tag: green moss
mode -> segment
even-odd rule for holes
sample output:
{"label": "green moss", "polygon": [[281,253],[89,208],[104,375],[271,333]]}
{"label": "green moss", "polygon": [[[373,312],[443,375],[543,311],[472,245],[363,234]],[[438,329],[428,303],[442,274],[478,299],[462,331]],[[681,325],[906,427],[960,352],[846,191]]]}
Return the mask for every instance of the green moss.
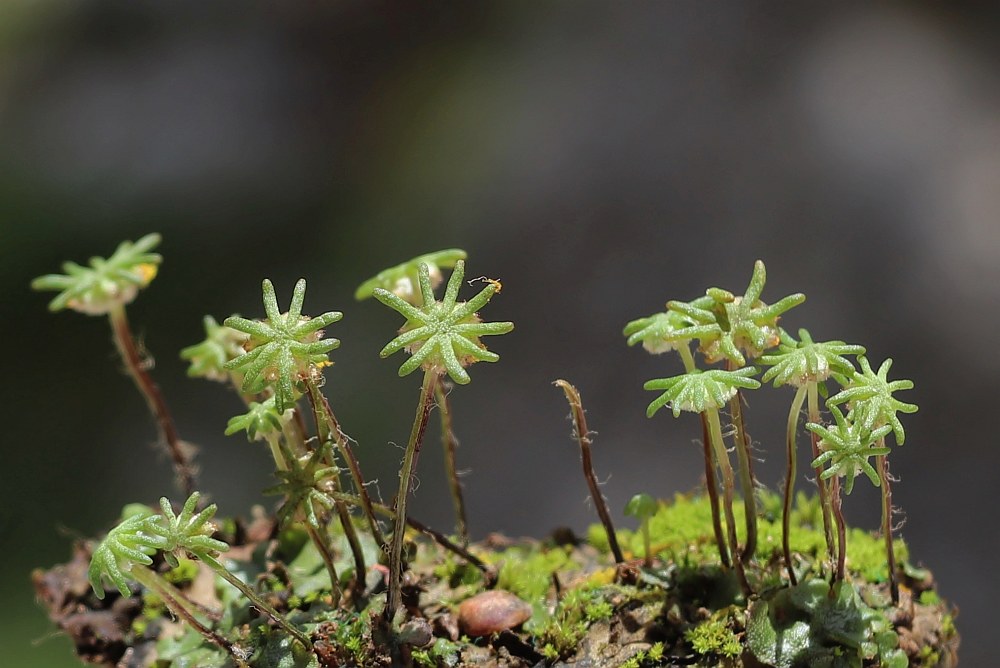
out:
{"label": "green moss", "polygon": [[668,665],[665,659],[665,645],[661,642],[657,642],[648,649],[639,652],[622,664],[621,668],[652,668],[657,666]]}
{"label": "green moss", "polygon": [[606,597],[609,589],[605,587],[595,588],[585,586],[569,590],[560,601],[553,613],[542,620],[536,620],[537,615],[526,625],[526,629],[531,633],[540,652],[549,660],[555,660],[569,656],[574,652],[591,624],[610,618],[615,610]]}
{"label": "green moss", "polygon": [[443,638],[437,638],[430,648],[415,650],[411,654],[416,666],[420,668],[437,668],[441,666],[459,666],[461,644]]}
{"label": "green moss", "polygon": [[732,658],[738,657],[742,650],[740,640],[728,625],[726,620],[710,619],[685,632],[685,639],[689,642],[696,653],[703,656],[718,656]]}
{"label": "green moss", "polygon": [[[848,531],[847,550],[847,564],[849,569],[868,582],[880,583],[888,581],[888,570],[886,559],[885,543],[882,539],[867,531],[857,528],[853,528]],[[899,562],[907,562],[909,557],[908,548],[901,538],[893,541],[896,558]]]}
{"label": "green moss", "polygon": [[580,568],[571,558],[572,547],[567,546],[548,549],[529,548],[518,546],[502,551],[495,560],[502,563],[498,577],[497,588],[504,589],[533,604],[543,599],[552,585],[552,574],[569,572]]}

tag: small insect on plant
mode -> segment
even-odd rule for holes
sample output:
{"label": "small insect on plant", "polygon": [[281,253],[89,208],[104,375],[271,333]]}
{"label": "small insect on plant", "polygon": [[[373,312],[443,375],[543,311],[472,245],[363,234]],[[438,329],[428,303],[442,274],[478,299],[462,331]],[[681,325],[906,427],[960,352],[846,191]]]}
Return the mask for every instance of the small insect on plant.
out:
{"label": "small insect on plant", "polygon": [[[906,437],[900,416],[918,409],[895,396],[914,387],[909,380],[889,380],[890,358],[873,370],[866,348],[836,340],[817,343],[805,328],[793,337],[779,321],[806,298],[798,292],[766,304],[764,262],[758,261],[742,294],[712,287],[690,301],[667,301],[664,310],[626,324],[627,342],[658,356],[676,351],[679,372],[644,383],[658,393],[645,412],[698,413],[705,487],[687,494],[668,490],[636,493],[617,518],[601,492],[593,453],[607,446],[628,457],[628,444],[596,441],[578,388],[564,379],[553,381],[566,397],[585,484],[599,519],[583,539],[565,528],[542,540],[514,540],[495,533],[476,543],[458,469],[458,433],[477,448],[490,442],[459,402],[491,379],[488,365],[476,366],[477,385],[451,396],[455,385],[471,385],[473,364],[496,361],[512,322],[484,320],[480,311],[502,312],[501,281],[485,276],[465,281],[468,253],[456,248],[427,253],[379,272],[356,289],[356,300],[374,299],[402,317],[398,331],[386,335],[379,358],[406,353],[397,371],[402,379],[422,370],[419,396],[400,465],[398,487],[385,493],[363,475],[363,456],[380,445],[351,437],[328,396],[327,382],[351,383],[334,372],[332,356],[350,355],[357,346],[332,337],[345,314],[306,303],[307,280],[283,288],[260,276],[261,296],[256,317],[203,315],[204,339],[179,351],[191,377],[212,381],[234,392],[243,408],[218,416],[218,433],[261,444],[261,462],[273,469],[272,507],[228,518],[198,490],[197,469],[125,315],[125,308],[158,274],[158,234],[121,244],[113,254],[34,280],[34,289],[58,291],[49,308],[108,316],[117,350],[149,409],[178,481],[176,496],[148,493],[158,504],[127,504],[103,538],[78,543],[71,562],[32,574],[39,599],[85,661],[106,666],[173,668],[502,665],[522,668],[551,665],[901,668],[954,665],[958,641],[952,611],[937,593],[931,572],[913,567],[905,542],[893,535],[889,439],[901,445]],[[754,473],[746,394],[768,384],[795,388],[781,448],[759,443],[757,453],[782,452],[786,464],[780,494],[771,492]],[[423,441],[438,431],[455,521],[446,531],[415,519],[409,505]],[[881,491],[882,520],[878,534],[846,526],[842,504],[861,475]],[[798,465],[802,432],[809,434],[807,473]],[[387,417],[409,410],[371,397]],[[616,528],[616,521],[633,521],[636,529]]]}

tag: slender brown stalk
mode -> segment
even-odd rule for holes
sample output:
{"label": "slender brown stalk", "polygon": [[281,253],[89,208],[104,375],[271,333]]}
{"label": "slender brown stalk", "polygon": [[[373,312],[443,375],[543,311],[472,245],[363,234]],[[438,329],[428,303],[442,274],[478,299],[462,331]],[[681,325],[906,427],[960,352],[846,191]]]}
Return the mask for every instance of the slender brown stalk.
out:
{"label": "slender brown stalk", "polygon": [[[899,603],[899,590],[896,575],[896,561],[893,542],[892,516],[893,510],[892,501],[891,480],[887,455],[879,455],[876,459],[882,493],[882,530],[886,551],[889,583],[892,601],[894,605]],[[885,441],[883,437],[878,444],[878,447],[885,447]]]}
{"label": "slender brown stalk", "polygon": [[790,524],[797,467],[796,437],[799,415],[807,394],[807,387],[804,385],[799,387],[792,402],[787,421],[786,436],[786,454],[787,460],[785,484],[783,498],[782,537],[783,552],[790,583],[795,587],[797,580],[794,571],[790,546]]}
{"label": "slender brown stalk", "polygon": [[[823,467],[814,467],[815,478],[822,510],[823,525],[829,560],[833,563],[835,559],[835,551],[834,532],[832,516],[832,507],[829,484],[821,476]],[[809,383],[808,388],[808,409],[809,423],[821,424],[819,409],[818,390],[816,383]],[[819,437],[815,432],[810,431],[811,448],[813,461],[820,456]]]}
{"label": "slender brown stalk", "polygon": [[469,539],[466,513],[461,482],[458,475],[456,460],[456,450],[458,446],[458,442],[453,430],[450,403],[448,399],[448,391],[451,385],[442,381],[435,387],[435,398],[439,410],[441,422],[441,434],[444,457],[444,462],[456,517],[456,533],[464,545],[468,545]]}
{"label": "slender brown stalk", "polygon": [[[336,507],[338,518],[352,551],[356,566],[355,581],[354,586],[355,590],[362,588],[367,569],[362,548],[358,539],[352,517],[344,504],[338,503]],[[330,426],[331,422],[325,414],[319,390],[311,378],[305,382],[307,396],[312,409],[318,435],[321,445],[335,440]],[[330,481],[337,492],[342,490],[339,472],[337,476],[330,477]],[[337,461],[329,461],[332,466],[337,466]]]}
{"label": "slender brown stalk", "polygon": [[727,568],[731,567],[731,563],[722,524],[718,494],[718,485],[715,474],[715,468],[713,461],[708,422],[707,416],[703,412],[700,416],[702,424],[703,436],[702,440],[704,454],[706,486],[709,498],[712,515],[713,529],[720,556],[721,563]]}
{"label": "slender brown stalk", "polygon": [[838,542],[835,582],[843,581],[845,577],[846,553],[846,524],[842,510],[842,498],[840,486],[839,476],[833,476],[830,488],[830,492],[832,499],[832,509],[833,515],[836,525],[836,530]]}
{"label": "slender brown stalk", "polygon": [[[704,412],[699,414],[702,425],[702,441],[705,464],[705,480],[711,508],[714,533],[719,552],[722,565],[727,568],[732,566],[722,525],[722,519],[718,494],[718,485],[713,462],[713,453],[708,418]],[[689,373],[696,369],[695,361],[688,344],[684,343],[677,348],[686,372]]]}
{"label": "slender brown stalk", "polygon": [[146,364],[139,351],[129,325],[124,306],[119,304],[108,313],[116,346],[126,366],[127,371],[144,397],[150,410],[154,417],[174,467],[178,485],[187,497],[195,491],[195,468],[191,461],[192,446],[181,441],[171,414],[159,388],[146,369]]}
{"label": "slender brown stalk", "polygon": [[[742,392],[738,389],[729,402],[730,413],[735,431],[734,441],[735,441],[740,482],[745,510],[746,543],[740,556],[741,561],[745,564],[751,560],[756,552],[757,539],[756,481],[753,473],[750,451],[749,437],[747,433],[742,407]],[[736,365],[730,361],[727,366],[731,372],[736,369]]]}
{"label": "slender brown stalk", "polygon": [[[327,541],[320,535],[318,530],[307,521],[303,523],[311,540],[316,547],[324,563],[331,581],[331,593],[334,607],[338,604],[341,598],[342,592],[340,586],[339,579],[334,560],[334,556]],[[364,574],[359,575],[363,580]]]}
{"label": "slender brown stalk", "polygon": [[451,541],[448,537],[411,517],[407,517],[406,522],[409,526],[429,536],[442,547],[460,557],[484,573],[491,571],[487,565],[469,551],[466,546],[459,545]]}
{"label": "slender brown stalk", "polygon": [[401,602],[402,568],[402,549],[407,515],[406,508],[411,480],[426,428],[429,414],[434,404],[434,388],[439,378],[439,372],[435,369],[426,369],[424,375],[420,398],[410,436],[406,448],[400,472],[400,485],[395,502],[395,518],[389,556],[390,572],[386,605],[383,615],[384,620],[390,627]]}
{"label": "slender brown stalk", "polygon": [[350,445],[350,441],[341,428],[326,397],[312,381],[306,384],[311,401],[313,397],[318,399],[320,405],[322,416],[327,425],[328,432],[348,466],[353,485],[357,492],[360,503],[360,507],[366,518],[375,541],[381,550],[386,551],[387,544],[373,510],[372,503],[359,462]]}
{"label": "slender brown stalk", "polygon": [[734,557],[740,554],[733,510],[734,492],[735,485],[734,474],[724,443],[722,435],[718,409],[709,407],[706,411],[710,429],[710,439],[717,464],[722,472],[724,497],[724,508],[726,519],[726,528],[731,554],[734,555],[733,563],[739,583],[745,595],[750,596],[753,592],[747,580],[742,560]]}
{"label": "slender brown stalk", "polygon": [[624,558],[618,543],[615,531],[606,502],[599,489],[597,478],[594,472],[591,451],[591,442],[581,398],[576,388],[565,380],[559,379],[552,383],[562,389],[570,406],[577,440],[580,448],[583,472],[588,485],[595,508],[607,534],[609,545],[616,562],[620,564],[624,562]]}

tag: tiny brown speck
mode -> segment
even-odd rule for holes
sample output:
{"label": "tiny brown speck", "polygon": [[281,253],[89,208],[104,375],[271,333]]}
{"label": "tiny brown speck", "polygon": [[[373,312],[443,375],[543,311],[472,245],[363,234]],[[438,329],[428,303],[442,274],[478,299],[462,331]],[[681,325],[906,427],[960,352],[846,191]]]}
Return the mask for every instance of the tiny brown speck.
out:
{"label": "tiny brown speck", "polygon": [[471,637],[488,635],[513,628],[525,622],[531,617],[532,611],[529,605],[510,592],[499,590],[494,590],[479,594],[462,602],[459,607],[459,623],[463,632]]}

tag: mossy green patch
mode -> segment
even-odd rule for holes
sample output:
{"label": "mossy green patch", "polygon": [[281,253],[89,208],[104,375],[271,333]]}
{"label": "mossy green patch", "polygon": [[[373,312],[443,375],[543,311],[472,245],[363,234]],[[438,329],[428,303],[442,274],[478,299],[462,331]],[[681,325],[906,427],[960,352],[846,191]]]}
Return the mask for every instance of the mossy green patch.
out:
{"label": "mossy green patch", "polygon": [[703,656],[715,656],[733,658],[738,657],[742,650],[740,640],[728,624],[728,619],[710,619],[685,632],[685,639],[696,653]]}

